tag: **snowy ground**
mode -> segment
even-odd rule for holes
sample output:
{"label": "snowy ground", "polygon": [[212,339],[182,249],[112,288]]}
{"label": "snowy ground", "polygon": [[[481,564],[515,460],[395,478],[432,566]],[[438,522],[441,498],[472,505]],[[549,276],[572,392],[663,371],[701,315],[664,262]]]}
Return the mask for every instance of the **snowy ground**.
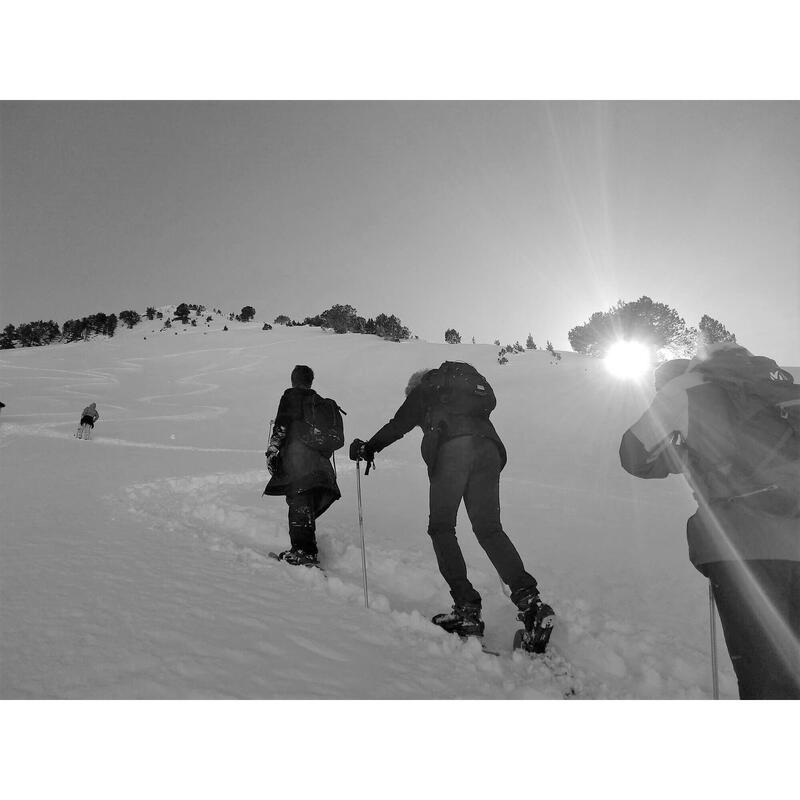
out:
{"label": "snowy ground", "polygon": [[[0,354],[0,397],[7,405],[0,420],[0,698],[524,699],[553,698],[709,698],[711,689],[706,584],[687,560],[684,525],[693,505],[682,480],[638,482],[620,469],[617,456],[619,437],[646,405],[651,392],[610,378],[598,362],[569,353],[557,365],[545,351],[525,352],[498,366],[495,346],[384,342],[376,337],[236,323],[159,332],[147,321],[110,339],[12,351]],[[517,624],[513,607],[461,514],[458,533],[475,583],[483,595],[487,645],[503,652],[497,659],[434,628],[427,618],[451,604],[427,538],[427,482],[417,430],[379,456],[376,471],[362,480],[371,607],[364,607],[354,467],[340,450],[337,466],[343,497],[318,523],[320,550],[328,575],[278,564],[265,553],[288,546],[284,499],[263,497],[266,430],[294,363],[310,363],[317,375],[315,388],[344,407],[347,438],[371,436],[399,406],[408,373],[448,358],[471,361],[490,379],[499,400],[493,419],[510,452],[502,486],[503,524],[560,617],[547,658],[532,658],[509,651]],[[80,410],[93,399],[102,415],[91,443],[73,438]],[[734,676],[721,644],[721,695],[736,697]]]}

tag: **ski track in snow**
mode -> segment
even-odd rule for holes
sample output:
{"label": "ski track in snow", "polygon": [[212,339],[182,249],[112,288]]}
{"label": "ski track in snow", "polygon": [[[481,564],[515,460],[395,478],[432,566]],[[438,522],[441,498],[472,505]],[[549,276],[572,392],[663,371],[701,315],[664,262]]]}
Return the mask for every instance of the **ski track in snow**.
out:
{"label": "ski track in snow", "polygon": [[[420,604],[420,586],[430,587],[440,581],[432,552],[403,553],[385,549],[370,540],[367,546],[371,609],[385,614],[394,639],[409,638],[409,644],[440,657],[465,660],[496,678],[498,696],[507,697],[561,696],[566,697],[636,697],[629,684],[634,677],[642,690],[659,694],[668,688],[685,697],[701,697],[696,670],[680,656],[681,646],[652,631],[638,630],[630,624],[602,617],[582,601],[558,600],[558,627],[545,657],[510,652],[510,639],[519,622],[507,628],[507,642],[489,638],[487,645],[501,650],[501,659],[483,653],[476,642],[464,642],[439,630],[417,611],[399,611]],[[318,535],[321,561],[326,569],[327,579],[317,571],[290,567],[268,558],[266,553],[286,547],[285,507],[271,498],[261,507],[251,505],[253,495],[260,492],[264,483],[264,471],[179,477],[132,485],[126,489],[127,510],[167,533],[191,533],[214,550],[226,552],[251,569],[279,572],[282,578],[301,583],[327,596],[329,602],[363,605],[360,544],[354,531],[321,523]],[[501,615],[514,620],[513,608],[488,568],[474,570],[475,581],[484,596],[485,619]],[[295,634],[292,641],[327,658],[342,659],[343,655]],[[640,674],[633,676],[625,656],[633,649],[638,655]],[[665,677],[664,650],[676,651],[669,666],[672,678]],[[564,649],[579,656],[580,669],[564,656]]]}
{"label": "ski track in snow", "polygon": [[[267,552],[286,548],[285,505],[267,501],[261,509],[243,505],[242,500],[260,491],[264,483],[264,471],[255,471],[172,478],[128,486],[124,494],[128,512],[148,522],[151,527],[170,534],[190,533],[213,550],[228,553],[246,568],[278,574],[281,580],[301,584],[327,597],[327,601],[360,607],[364,604],[360,548],[351,530],[335,529],[318,533],[320,558],[327,573],[291,567],[268,558]],[[483,653],[477,642],[465,642],[436,628],[417,611],[405,612],[395,610],[395,605],[415,605],[419,600],[413,588],[424,582],[430,586],[439,579],[432,553],[418,553],[413,559],[369,543],[367,553],[370,590],[370,610],[384,615],[389,634],[353,629],[353,634],[368,642],[398,641],[443,660],[458,661],[491,677],[496,686],[487,685],[486,697],[578,697],[591,682],[555,651],[544,657],[510,652],[510,641],[501,659]],[[348,661],[346,654],[297,633],[287,635],[299,647],[336,662]],[[447,685],[438,677],[428,676],[423,682],[433,694]],[[419,693],[407,682],[406,689],[414,695]]]}
{"label": "ski track in snow", "polygon": [[[259,345],[254,347],[206,348],[159,356],[121,359],[113,371],[132,373],[143,372],[143,363],[218,353],[228,362],[234,362],[235,366],[207,366],[198,372],[174,380],[177,386],[193,387],[179,392],[140,396],[133,399],[137,402],[173,409],[185,409],[184,402],[166,402],[171,399],[177,401],[187,397],[212,392],[220,388],[220,384],[201,380],[206,374],[247,373],[255,371],[270,356],[260,352],[243,364],[236,363],[247,350],[263,350],[273,345]],[[0,359],[0,365],[5,369],[48,373],[43,375],[25,376],[26,380],[48,381],[57,382],[50,389],[55,393],[85,396],[100,388],[118,387],[119,379],[108,371],[100,370],[71,371],[47,367],[40,368],[14,364]],[[176,422],[194,422],[209,421],[223,416],[231,410],[226,406],[196,406],[194,411],[181,411],[159,415],[110,417],[104,414],[100,421],[117,424],[163,421]],[[76,424],[75,414],[71,413],[66,421],[6,424],[5,435],[33,435],[67,439],[73,437]],[[95,433],[92,440],[101,444],[130,447],[207,452],[253,453],[262,451],[231,448],[216,448],[131,441],[126,439],[105,437]],[[68,416],[64,414],[35,413],[30,417]],[[29,419],[20,415],[6,415],[6,419]],[[104,411],[109,408],[123,409],[104,403]]]}

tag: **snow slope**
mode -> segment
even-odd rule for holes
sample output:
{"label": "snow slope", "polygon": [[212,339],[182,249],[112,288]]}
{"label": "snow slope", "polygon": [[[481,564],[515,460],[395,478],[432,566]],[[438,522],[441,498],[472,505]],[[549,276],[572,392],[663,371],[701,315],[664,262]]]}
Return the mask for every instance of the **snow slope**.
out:
{"label": "snow slope", "polygon": [[[335,334],[299,327],[261,331],[261,323],[157,331],[149,321],[109,339],[11,351],[0,354],[0,396],[7,405],[0,420],[0,698],[708,698],[710,681],[706,584],[687,561],[684,526],[693,504],[682,480],[639,482],[621,471],[616,454],[621,433],[645,408],[650,392],[609,377],[599,362],[569,353],[556,365],[543,350],[515,355],[501,368],[493,346],[386,342],[372,336]],[[509,652],[517,622],[513,608],[461,511],[458,533],[474,582],[484,598],[487,646],[503,651],[498,659],[433,627],[427,618],[451,604],[427,538],[427,482],[417,430],[378,456],[376,471],[362,481],[371,607],[364,607],[354,467],[340,450],[337,466],[343,498],[317,523],[321,554],[328,575],[280,564],[265,555],[288,545],[284,499],[263,497],[266,430],[294,363],[309,363],[316,371],[315,388],[344,407],[347,438],[368,437],[396,411],[411,371],[449,358],[469,360],[490,379],[499,400],[493,419],[510,452],[501,484],[504,526],[560,617],[547,658],[534,658]],[[93,399],[102,414],[91,443],[73,438],[80,410]],[[721,645],[721,696],[737,696],[730,664]]]}

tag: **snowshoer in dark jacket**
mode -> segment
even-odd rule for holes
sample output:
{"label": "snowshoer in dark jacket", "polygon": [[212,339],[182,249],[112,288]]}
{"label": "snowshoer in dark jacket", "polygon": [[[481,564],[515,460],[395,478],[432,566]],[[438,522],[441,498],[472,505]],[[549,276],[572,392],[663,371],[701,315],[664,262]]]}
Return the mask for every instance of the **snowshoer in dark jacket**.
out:
{"label": "snowshoer in dark jacket", "polygon": [[332,464],[320,451],[305,445],[298,434],[303,422],[303,402],[308,396],[317,394],[310,388],[315,375],[309,366],[297,365],[291,373],[292,388],[286,390],[281,397],[266,455],[271,478],[264,491],[265,495],[286,497],[291,548],[279,556],[289,564],[313,566],[317,564],[316,520],[341,496]]}
{"label": "snowshoer in dark jacket", "polygon": [[[640,478],[664,478],[671,474],[683,474],[693,491],[699,507],[687,524],[690,561],[710,581],[742,699],[800,698],[800,518],[797,505],[800,494],[800,462],[788,457],[783,448],[780,413],[759,416],[763,426],[758,437],[735,421],[735,408],[725,386],[713,380],[712,364],[723,358],[726,365],[747,364],[756,358],[738,345],[723,343],[710,347],[704,359],[669,361],[655,372],[657,394],[645,414],[624,434],[619,451],[623,469]],[[766,380],[792,385],[792,376],[774,365]],[[759,469],[770,469],[770,480],[759,480]],[[769,426],[776,426],[774,443],[769,436]]]}
{"label": "snowshoer in dark jacket", "polygon": [[[468,579],[466,564],[456,537],[456,522],[458,510],[463,499],[475,534],[503,582],[511,588],[511,600],[520,608],[520,618],[530,631],[535,626],[546,634],[539,650],[544,650],[554,619],[553,609],[541,602],[536,581],[525,569],[518,552],[502,528],[500,517],[499,486],[500,473],[507,460],[506,450],[486,411],[473,414],[452,413],[429,388],[431,377],[437,371],[426,369],[413,373],[405,390],[406,398],[392,419],[367,442],[356,440],[351,447],[351,455],[371,463],[375,455],[416,427],[423,429],[421,452],[428,469],[430,484],[428,533],[431,538],[440,571],[448,585],[454,602],[452,612],[436,615],[432,621],[446,630],[465,636],[483,636],[484,626],[481,616],[482,598]],[[483,380],[471,365],[457,365],[472,372]],[[495,403],[492,391],[491,409]]]}
{"label": "snowshoer in dark jacket", "polygon": [[96,421],[100,416],[96,409],[96,403],[93,402],[83,410],[81,416],[76,434],[77,438],[90,439],[92,430]]}

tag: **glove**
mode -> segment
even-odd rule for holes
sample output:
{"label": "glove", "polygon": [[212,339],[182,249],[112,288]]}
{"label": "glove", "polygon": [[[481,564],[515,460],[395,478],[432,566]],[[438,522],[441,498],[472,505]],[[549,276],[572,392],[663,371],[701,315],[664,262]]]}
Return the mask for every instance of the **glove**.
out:
{"label": "glove", "polygon": [[375,451],[369,444],[356,438],[350,445],[349,456],[351,460],[358,462],[362,460],[367,464],[365,474],[368,475],[371,468],[374,467],[374,459]]}
{"label": "glove", "polygon": [[266,465],[270,475],[275,475],[279,470],[279,461],[280,451],[274,445],[270,445],[265,453],[266,459]]}
{"label": "glove", "polygon": [[350,460],[356,461],[363,460],[369,463],[374,461],[375,450],[370,447],[368,443],[358,439],[354,439],[350,446],[349,453]]}

